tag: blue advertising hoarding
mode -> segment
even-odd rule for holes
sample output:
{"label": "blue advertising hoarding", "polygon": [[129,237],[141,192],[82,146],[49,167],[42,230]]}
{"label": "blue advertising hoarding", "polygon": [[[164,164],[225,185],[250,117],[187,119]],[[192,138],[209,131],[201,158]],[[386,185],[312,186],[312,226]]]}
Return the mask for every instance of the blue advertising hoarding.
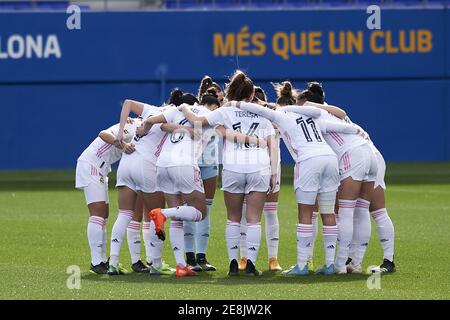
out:
{"label": "blue advertising hoarding", "polygon": [[[290,79],[299,89],[308,80],[323,80],[329,102],[344,107],[353,119],[368,130],[388,161],[450,160],[450,88],[449,33],[450,15],[448,10],[382,10],[382,30],[368,30],[366,26],[367,15],[364,10],[295,11],[197,12],[122,12],[81,13],[81,30],[70,30],[66,28],[67,13],[0,13],[0,93],[3,124],[0,128],[0,142],[5,148],[0,159],[0,169],[45,168],[59,168],[74,167],[77,157],[99,131],[118,121],[121,101],[131,98],[157,104],[167,97],[170,89],[176,86],[188,91],[196,92],[199,81],[204,74],[209,74],[222,83],[237,67],[247,71],[254,81],[265,88],[271,99],[275,97],[270,82]],[[423,133],[429,115],[436,122]],[[283,162],[291,162],[290,157],[284,149]]]}

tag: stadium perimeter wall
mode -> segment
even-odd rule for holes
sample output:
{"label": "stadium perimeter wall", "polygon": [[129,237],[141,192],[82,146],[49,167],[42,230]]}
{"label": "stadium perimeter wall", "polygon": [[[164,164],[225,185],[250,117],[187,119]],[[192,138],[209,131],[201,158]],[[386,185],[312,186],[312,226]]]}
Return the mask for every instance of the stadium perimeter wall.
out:
{"label": "stadium perimeter wall", "polygon": [[[200,78],[207,73],[223,84],[234,69],[241,68],[266,90],[271,100],[275,98],[270,82],[289,79],[298,87],[303,87],[308,80],[321,80],[325,86],[328,102],[345,108],[354,121],[365,127],[388,161],[450,161],[450,11],[443,9],[424,10],[383,10],[381,14],[381,30],[369,30],[366,25],[368,15],[364,10],[203,12],[81,12],[81,30],[69,30],[66,24],[69,15],[65,13],[0,13],[0,104],[1,112],[0,141],[1,147],[0,170],[39,168],[73,168],[79,154],[101,130],[118,121],[121,102],[128,98],[159,104],[167,97],[171,88],[178,86],[187,91],[196,91]],[[283,149],[283,163],[292,162],[287,150]]]}

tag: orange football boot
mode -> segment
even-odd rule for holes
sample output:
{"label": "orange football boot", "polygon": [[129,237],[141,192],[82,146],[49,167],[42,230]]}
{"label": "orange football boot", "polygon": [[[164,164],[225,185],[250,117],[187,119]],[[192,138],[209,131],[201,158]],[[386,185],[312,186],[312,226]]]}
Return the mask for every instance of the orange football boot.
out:
{"label": "orange football boot", "polygon": [[176,276],[179,277],[193,276],[197,276],[197,273],[186,266],[184,267],[177,265],[176,268]]}
{"label": "orange football boot", "polygon": [[149,215],[151,220],[153,220],[153,221],[155,225],[155,230],[157,235],[160,240],[164,241],[166,237],[165,236],[164,225],[167,219],[162,212],[161,208],[159,208],[151,210]]}

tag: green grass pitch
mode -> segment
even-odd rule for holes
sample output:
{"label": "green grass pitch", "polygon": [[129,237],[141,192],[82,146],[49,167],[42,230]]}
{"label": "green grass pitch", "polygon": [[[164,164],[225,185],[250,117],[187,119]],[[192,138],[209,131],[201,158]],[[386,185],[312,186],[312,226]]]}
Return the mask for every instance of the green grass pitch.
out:
{"label": "green grass pitch", "polygon": [[[93,275],[88,272],[89,254],[86,236],[87,211],[82,193],[73,189],[73,171],[0,172],[0,299],[231,299],[450,299],[450,236],[450,163],[436,164],[393,164],[388,166],[388,186],[387,199],[388,209],[396,227],[396,253],[397,273],[381,277],[380,289],[369,290],[366,284],[368,276],[312,276],[297,278],[288,278],[267,272],[267,253],[264,234],[259,256],[258,267],[265,272],[262,278],[240,277],[229,279],[226,275],[228,265],[224,234],[226,216],[222,192],[217,192],[212,211],[212,229],[208,257],[219,269],[214,273],[204,273],[195,278],[153,277],[142,274],[133,274],[115,277]],[[279,208],[280,230],[280,246],[279,259],[283,267],[287,268],[296,262],[296,231],[297,213],[295,199],[291,185],[290,168],[285,168]],[[372,237],[364,263],[364,268],[381,262],[382,253],[374,225]],[[67,286],[67,267],[73,265],[81,266],[81,289],[71,291]],[[116,191],[110,190],[111,210],[108,226],[110,232],[117,213]],[[323,262],[323,247],[320,235],[316,244],[314,263],[317,268]],[[121,252],[122,263],[129,268],[130,260],[126,241]],[[173,254],[165,243],[164,260],[174,265]]]}

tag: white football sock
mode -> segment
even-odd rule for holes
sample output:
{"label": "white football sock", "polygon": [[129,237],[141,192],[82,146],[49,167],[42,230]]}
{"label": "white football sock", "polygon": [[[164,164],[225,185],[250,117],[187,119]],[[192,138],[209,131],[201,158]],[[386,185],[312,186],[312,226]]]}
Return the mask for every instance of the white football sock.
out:
{"label": "white football sock", "polygon": [[370,202],[366,200],[359,198],[356,203],[354,214],[353,225],[353,234],[349,257],[351,257],[353,264],[358,265],[362,263],[363,259],[369,243],[371,234],[371,227],[370,214],[369,210]]}
{"label": "white football sock", "polygon": [[336,247],[336,245],[338,234],[338,230],[337,226],[323,226],[322,232],[323,236],[325,253],[325,263],[327,267],[334,263]]}
{"label": "white football sock", "polygon": [[248,223],[247,237],[248,255],[248,260],[252,261],[255,266],[256,264],[259,250],[261,239],[261,223],[251,224]]}
{"label": "white football sock", "polygon": [[242,214],[240,226],[240,238],[239,242],[240,252],[240,256],[243,257],[247,258],[248,257],[247,234],[247,229],[246,208],[246,200],[244,197],[244,200],[242,210]]}
{"label": "white football sock", "polygon": [[150,222],[145,222],[144,220],[142,227],[142,235],[143,237],[146,254],[146,261],[147,263],[151,263],[153,262],[152,251],[150,233]]}
{"label": "white football sock", "polygon": [[297,264],[301,270],[304,268],[307,262],[309,256],[311,256],[312,243],[313,239],[313,228],[312,224],[298,224],[297,227]]}
{"label": "white football sock", "polygon": [[103,233],[102,250],[102,261],[106,263],[107,261],[106,251],[107,239],[107,224],[108,218],[104,219]]}
{"label": "white football sock", "polygon": [[170,234],[170,238],[172,247],[177,265],[184,267],[186,266],[186,263],[184,255],[185,254],[184,245],[184,238],[183,221],[172,220],[170,224],[170,229],[169,227]]}
{"label": "white football sock", "polygon": [[319,213],[317,212],[313,212],[312,220],[313,230],[313,238],[311,252],[311,256],[307,258],[309,260],[313,259],[315,243],[317,238],[318,230],[318,217]]}
{"label": "white football sock", "polygon": [[165,242],[160,239],[159,239],[156,233],[155,229],[155,225],[153,221],[150,221],[150,256],[152,257],[152,261],[148,262],[152,262],[153,266],[158,269],[162,266],[162,254],[164,243]]}
{"label": "white football sock", "polygon": [[356,202],[356,200],[339,200],[339,209],[338,214],[339,218],[338,233],[338,247],[337,256],[335,262],[335,266],[340,269],[344,267],[349,255],[349,251],[351,242],[353,237],[353,219]]}
{"label": "white football sock", "polygon": [[132,264],[133,264],[140,260],[141,243],[140,232],[140,222],[131,220],[127,228],[127,235],[128,247],[130,252],[131,260]]}
{"label": "white football sock", "polygon": [[195,241],[194,236],[195,235],[197,222],[191,221],[185,221],[183,224],[184,239],[185,251],[188,252],[194,253],[195,251],[194,244],[195,246],[194,239]]}
{"label": "white football sock", "polygon": [[206,254],[210,235],[210,220],[211,208],[213,203],[213,199],[206,199],[207,214],[205,218],[201,221],[197,222],[197,226],[195,235],[196,253],[199,254]]}
{"label": "white football sock", "polygon": [[119,262],[119,256],[122,243],[125,236],[127,227],[132,218],[133,212],[132,210],[119,210],[118,216],[113,226],[111,235],[110,250],[110,265],[117,267]]}
{"label": "white football sock", "polygon": [[383,249],[384,254],[384,258],[390,261],[394,261],[394,240],[395,236],[394,227],[392,221],[387,212],[386,207],[372,212],[372,216],[374,219],[376,224],[377,232],[379,236],[380,243]]}
{"label": "white football sock", "polygon": [[275,258],[278,256],[279,238],[279,230],[278,211],[277,213],[278,206],[278,202],[266,202],[264,206],[265,217],[265,221],[266,241],[268,252],[268,258]]}
{"label": "white football sock", "polygon": [[202,213],[194,207],[190,206],[180,206],[166,209],[162,209],[162,212],[166,218],[167,218],[184,221],[200,221],[202,218]]}
{"label": "white football sock", "polygon": [[88,221],[87,230],[87,236],[89,244],[91,256],[91,262],[94,267],[102,262],[103,262],[102,250],[103,246],[103,234],[104,234],[103,230],[105,222],[105,219],[97,216],[90,216]]}
{"label": "white football sock", "polygon": [[229,259],[230,263],[233,260],[238,260],[239,245],[240,237],[240,223],[238,222],[233,222],[229,220],[227,221],[226,230],[226,241]]}

